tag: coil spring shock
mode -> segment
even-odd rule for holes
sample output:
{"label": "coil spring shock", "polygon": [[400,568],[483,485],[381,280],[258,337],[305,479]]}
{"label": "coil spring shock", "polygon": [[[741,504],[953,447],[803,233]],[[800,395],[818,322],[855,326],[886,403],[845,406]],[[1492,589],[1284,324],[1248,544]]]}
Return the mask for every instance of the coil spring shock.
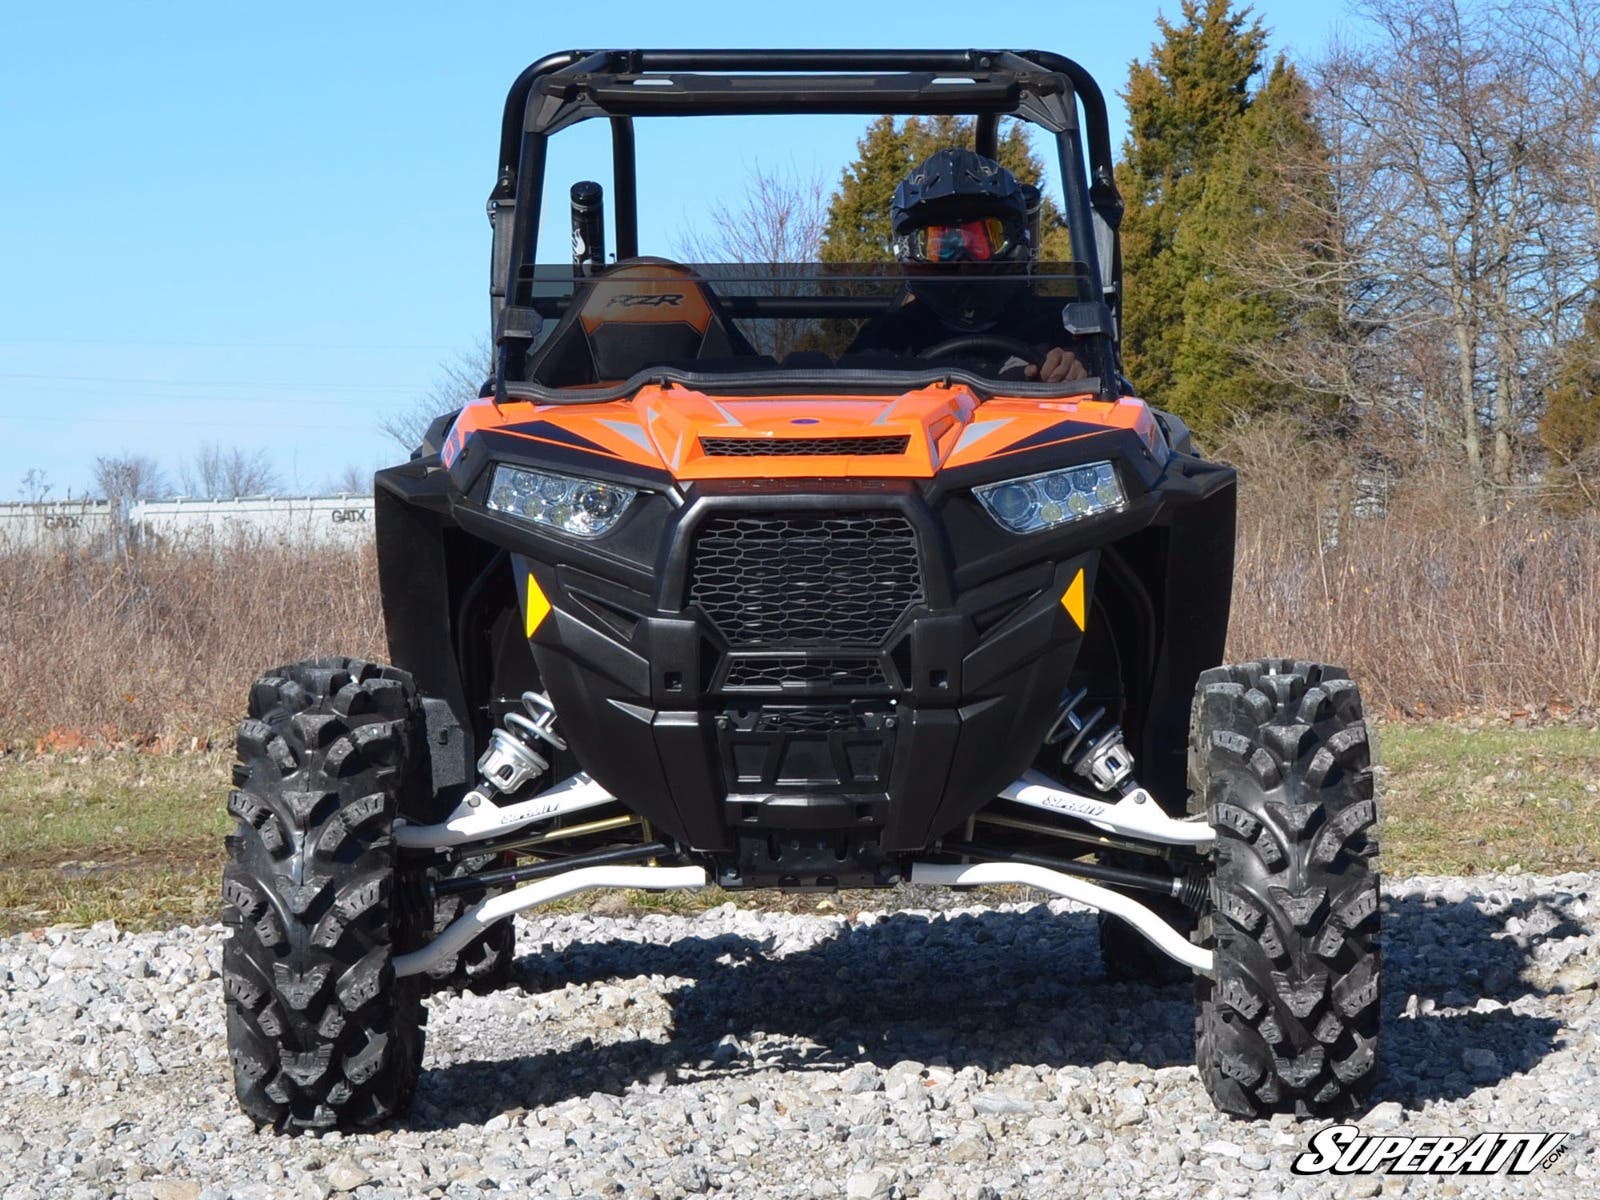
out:
{"label": "coil spring shock", "polygon": [[509,796],[549,771],[550,761],[540,750],[543,745],[555,750],[566,750],[566,743],[553,731],[557,716],[553,703],[546,694],[529,690],[521,694],[520,701],[527,713],[512,711],[502,717],[503,727],[492,731],[489,745],[476,764],[481,780],[466,799],[474,808],[492,795],[490,789]]}
{"label": "coil spring shock", "polygon": [[1087,688],[1080,689],[1062,698],[1060,713],[1045,738],[1045,743],[1051,745],[1066,743],[1061,753],[1062,762],[1070,770],[1086,778],[1101,791],[1126,793],[1136,786],[1132,780],[1133,756],[1125,747],[1123,731],[1119,725],[1109,723],[1098,737],[1093,735],[1106,716],[1104,707],[1097,708],[1086,716],[1079,714],[1078,707],[1087,696]]}
{"label": "coil spring shock", "polygon": [[[1120,726],[1110,723],[1095,737],[1106,715],[1103,706],[1084,716],[1077,711],[1087,694],[1087,688],[1063,696],[1060,713],[1045,739],[1048,745],[1066,743],[1062,751],[1062,762],[1072,771],[1086,778],[1103,792],[1110,792],[1114,789],[1125,795],[1138,787],[1132,778],[1133,757],[1124,744],[1124,735]],[[1169,894],[1191,912],[1202,913],[1210,906],[1209,873],[1193,870],[1173,876]]]}

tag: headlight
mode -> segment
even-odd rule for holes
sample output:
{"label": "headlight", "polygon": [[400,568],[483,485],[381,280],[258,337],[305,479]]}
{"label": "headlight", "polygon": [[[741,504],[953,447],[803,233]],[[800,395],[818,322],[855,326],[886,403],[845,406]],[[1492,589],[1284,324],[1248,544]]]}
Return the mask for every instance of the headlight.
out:
{"label": "headlight", "polygon": [[1094,463],[973,488],[974,494],[994,519],[1014,533],[1030,533],[1108,511],[1119,511],[1125,507],[1126,499],[1112,464],[1108,461]]}
{"label": "headlight", "polygon": [[487,508],[538,523],[578,538],[593,538],[603,535],[613,528],[637,494],[637,490],[622,485],[571,478],[540,471],[499,464],[495,467],[487,500]]}

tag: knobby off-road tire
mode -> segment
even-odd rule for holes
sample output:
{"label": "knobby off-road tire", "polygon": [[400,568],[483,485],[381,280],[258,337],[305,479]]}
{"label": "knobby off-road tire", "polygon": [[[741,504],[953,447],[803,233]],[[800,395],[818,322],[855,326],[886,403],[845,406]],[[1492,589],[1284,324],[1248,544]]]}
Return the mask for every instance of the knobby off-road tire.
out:
{"label": "knobby off-road tire", "polygon": [[[498,922],[473,939],[449,962],[438,964],[427,973],[428,992],[470,992],[482,994],[501,989],[510,982],[515,949],[515,927],[511,918]],[[432,932],[437,936],[478,899],[455,894],[438,897],[435,902]],[[497,867],[515,865],[515,856],[482,855],[464,859],[450,872],[451,876],[471,874]]]}
{"label": "knobby off-road tire", "polygon": [[358,660],[330,658],[280,668],[257,681],[250,691],[249,716],[240,727],[229,811],[238,819],[238,832],[227,839],[230,860],[223,874],[224,921],[233,928],[223,958],[229,1042],[239,1103],[248,1115],[277,1129],[369,1128],[407,1109],[418,1077],[424,1037],[420,979],[394,977],[392,957],[418,944],[429,923],[424,901],[399,879],[392,825],[396,815],[418,813],[427,802],[429,770],[420,747],[417,701],[409,675]]}
{"label": "knobby off-road tire", "polygon": [[1202,1080],[1220,1110],[1251,1119],[1279,1111],[1305,1116],[1339,1115],[1357,1106],[1376,1078],[1380,966],[1376,804],[1367,733],[1357,688],[1340,669],[1301,662],[1270,660],[1205,671],[1198,681],[1189,749],[1192,803],[1202,805],[1217,833],[1210,911],[1201,916],[1198,938],[1215,951],[1215,979],[1196,974],[1197,1062]]}

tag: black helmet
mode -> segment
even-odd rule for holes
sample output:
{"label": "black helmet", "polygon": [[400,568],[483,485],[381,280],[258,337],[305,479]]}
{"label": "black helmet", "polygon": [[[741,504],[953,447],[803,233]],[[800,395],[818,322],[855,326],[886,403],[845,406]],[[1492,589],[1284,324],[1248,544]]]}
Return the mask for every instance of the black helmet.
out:
{"label": "black helmet", "polygon": [[1027,192],[1010,171],[994,161],[964,148],[938,150],[899,183],[891,200],[890,215],[896,258],[917,275],[910,286],[915,296],[956,328],[980,330],[991,324],[1021,287],[1032,249],[1028,237],[1029,220]]}

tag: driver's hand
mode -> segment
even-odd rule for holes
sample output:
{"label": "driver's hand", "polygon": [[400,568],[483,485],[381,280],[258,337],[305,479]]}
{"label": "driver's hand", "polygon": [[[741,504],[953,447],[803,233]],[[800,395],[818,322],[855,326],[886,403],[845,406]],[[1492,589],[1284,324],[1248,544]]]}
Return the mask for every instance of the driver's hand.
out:
{"label": "driver's hand", "polygon": [[1089,372],[1073,352],[1061,347],[1050,348],[1041,365],[1028,364],[1024,371],[1024,377],[1030,380],[1053,383],[1089,378]]}

